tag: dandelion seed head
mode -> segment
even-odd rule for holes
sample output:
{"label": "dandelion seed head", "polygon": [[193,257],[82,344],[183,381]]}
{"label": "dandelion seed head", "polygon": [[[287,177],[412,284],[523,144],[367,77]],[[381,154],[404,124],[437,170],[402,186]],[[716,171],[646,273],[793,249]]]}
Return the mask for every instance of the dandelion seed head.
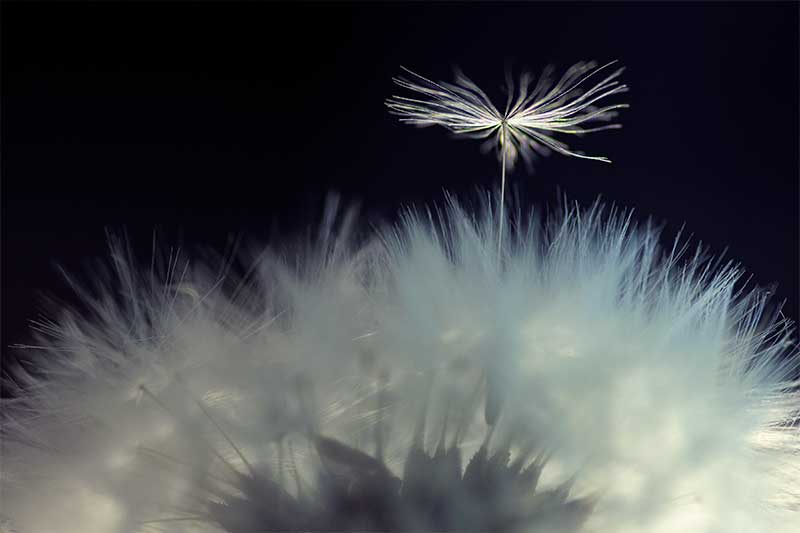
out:
{"label": "dandelion seed head", "polygon": [[698,533],[793,531],[800,494],[800,438],[795,422],[800,404],[796,388],[797,352],[790,323],[767,314],[764,293],[739,290],[740,269],[731,265],[714,267],[700,255],[681,257],[681,245],[662,252],[657,232],[599,204],[588,210],[569,209],[541,224],[517,219],[503,240],[507,258],[501,268],[494,259],[497,225],[488,209],[477,217],[452,203],[437,221],[409,212],[402,223],[360,243],[327,227],[299,261],[288,263],[278,254],[261,254],[244,268],[252,277],[240,280],[228,269],[171,257],[164,271],[143,269],[114,243],[116,276],[93,275],[98,285],[86,303],[90,313],[70,313],[39,335],[39,374],[13,368],[14,399],[3,401],[3,512],[17,531],[244,533],[271,531],[548,531],[554,533],[668,533],[680,527]]}

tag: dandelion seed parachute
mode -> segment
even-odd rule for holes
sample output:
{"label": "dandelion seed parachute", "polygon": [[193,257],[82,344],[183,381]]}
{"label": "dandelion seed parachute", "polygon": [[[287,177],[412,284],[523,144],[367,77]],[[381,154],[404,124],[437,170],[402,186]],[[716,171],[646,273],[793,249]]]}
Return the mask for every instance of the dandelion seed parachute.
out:
{"label": "dandelion seed parachute", "polygon": [[581,62],[570,67],[557,82],[552,77],[554,68],[546,68],[536,82],[530,73],[524,72],[516,84],[509,74],[506,81],[507,101],[502,113],[484,91],[464,74],[457,71],[455,83],[435,82],[405,68],[411,79],[402,76],[394,79],[397,85],[414,93],[416,97],[394,96],[386,100],[387,108],[403,122],[423,127],[437,125],[466,138],[484,139],[483,151],[496,150],[499,158],[512,169],[520,157],[530,169],[536,155],[545,156],[554,151],[567,156],[606,162],[611,162],[607,157],[590,156],[573,149],[554,136],[563,134],[580,135],[598,131],[621,128],[620,124],[609,122],[616,117],[617,110],[627,108],[629,104],[621,103],[599,106],[607,98],[629,91],[618,79],[624,69],[608,70],[616,61],[598,67],[595,62]]}
{"label": "dandelion seed parachute", "polygon": [[36,367],[7,369],[6,387],[16,387],[3,409],[2,513],[19,533],[62,533],[332,531],[531,531],[556,533],[791,532],[797,525],[800,436],[792,424],[800,403],[792,378],[798,359],[787,323],[766,317],[764,295],[737,291],[738,268],[659,249],[657,231],[598,204],[585,212],[572,207],[543,224],[518,218],[502,242],[503,263],[496,262],[496,222],[488,208],[477,218],[453,203],[437,218],[408,214],[401,225],[358,244],[348,235],[353,219],[337,234],[328,227],[297,263],[262,253],[251,264],[247,278],[215,273],[211,265],[171,257],[165,273],[138,268],[121,242],[112,246],[113,270],[100,276],[96,287],[83,293],[89,313],[64,312],[52,321],[39,324]]}

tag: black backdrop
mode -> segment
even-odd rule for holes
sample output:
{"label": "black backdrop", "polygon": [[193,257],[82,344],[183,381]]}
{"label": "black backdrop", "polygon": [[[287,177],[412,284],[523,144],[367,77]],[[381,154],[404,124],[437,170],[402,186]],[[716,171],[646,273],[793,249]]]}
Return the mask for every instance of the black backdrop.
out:
{"label": "black backdrop", "polygon": [[400,205],[440,201],[443,189],[466,196],[497,183],[496,160],[480,154],[475,142],[450,140],[442,129],[417,130],[399,124],[384,111],[383,100],[394,91],[390,80],[402,64],[437,79],[450,79],[453,65],[497,95],[506,64],[538,71],[550,62],[561,70],[580,59],[619,60],[628,67],[623,80],[631,86],[621,132],[599,132],[575,143],[575,147],[613,158],[613,165],[553,156],[540,162],[533,177],[517,171],[512,177],[526,204],[551,205],[562,193],[586,205],[601,196],[665,225],[665,239],[672,239],[682,226],[714,251],[742,262],[758,285],[775,284],[788,316],[798,317],[798,3],[548,3],[438,4],[105,3],[59,4],[3,2],[2,233],[3,346],[26,340],[26,321],[38,315],[41,291],[68,298],[69,292],[54,265],[79,272],[87,259],[105,254],[105,231],[124,228],[145,260],[155,227],[162,241],[223,248],[230,234],[243,234],[261,242],[276,230],[292,232],[315,222],[327,191],[339,191],[347,201],[360,201],[366,218],[392,218]]}

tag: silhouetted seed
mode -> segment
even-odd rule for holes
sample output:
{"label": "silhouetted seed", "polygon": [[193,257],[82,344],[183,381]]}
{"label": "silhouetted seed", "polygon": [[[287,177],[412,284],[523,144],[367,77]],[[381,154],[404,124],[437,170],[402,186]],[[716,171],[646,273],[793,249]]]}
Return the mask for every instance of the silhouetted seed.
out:
{"label": "silhouetted seed", "polygon": [[513,488],[512,481],[514,477],[510,472],[508,468],[508,464],[510,460],[510,453],[507,451],[501,451],[496,453],[489,459],[484,476],[487,489],[496,494],[501,492],[500,496],[505,496],[502,493],[507,492]]}
{"label": "silhouetted seed", "polygon": [[526,487],[526,489],[532,492],[537,488],[538,484],[546,459],[543,454],[539,454],[531,465],[524,469],[520,475],[520,480]]}
{"label": "silhouetted seed", "polygon": [[[489,452],[497,424],[489,426],[480,447],[463,470],[458,434],[468,426],[457,423],[452,445],[447,447],[447,423],[449,411],[445,413],[435,450],[431,456],[423,447],[426,419],[432,379],[426,385],[413,440],[406,457],[402,479],[395,477],[383,460],[333,438],[321,435],[309,429],[306,436],[318,453],[322,466],[309,490],[304,491],[294,462],[291,444],[288,442],[290,470],[294,472],[297,485],[297,497],[285,490],[282,440],[277,441],[279,462],[277,482],[261,467],[255,475],[237,473],[235,484],[243,496],[231,496],[219,491],[208,491],[220,500],[208,503],[209,516],[228,533],[254,533],[303,532],[320,533],[365,531],[387,533],[435,532],[468,533],[513,533],[522,530],[554,529],[562,533],[577,533],[591,512],[594,503],[591,499],[568,500],[573,479],[554,489],[537,493],[536,488],[543,468],[550,455],[541,451],[527,468],[523,468],[535,448],[531,442],[512,460],[511,447],[515,434],[507,435],[493,453]],[[313,409],[314,401],[310,383],[298,378],[297,395],[304,409]],[[501,401],[489,411],[491,420],[497,423],[502,405]],[[376,433],[376,453],[382,453],[381,437]],[[475,404],[472,413],[481,412]],[[379,407],[386,401],[378,397]]]}
{"label": "silhouetted seed", "polygon": [[420,511],[423,515],[430,510],[429,492],[430,492],[432,485],[433,460],[419,447],[413,445],[409,450],[405,464],[401,493],[401,497],[406,504],[414,507]]}
{"label": "silhouetted seed", "polygon": [[266,476],[260,476],[256,478],[243,474],[239,474],[237,487],[242,491],[246,498],[253,500],[262,499],[268,499],[274,502],[281,503],[288,501],[292,497],[285,490]]}
{"label": "silhouetted seed", "polygon": [[569,479],[565,482],[555,489],[555,491],[561,499],[561,503],[565,502],[569,496],[569,494],[573,487],[575,482],[575,477]]}
{"label": "silhouetted seed", "polygon": [[564,511],[567,515],[569,521],[565,521],[565,527],[569,528],[576,531],[580,529],[588,519],[594,508],[595,502],[593,499],[585,498],[583,499],[569,501],[564,504]]}
{"label": "silhouetted seed", "polygon": [[558,489],[550,490],[537,493],[532,501],[532,508],[537,509],[545,509],[545,510],[559,507],[564,503],[565,499],[563,492]]}
{"label": "silhouetted seed", "polygon": [[360,471],[375,475],[379,475],[391,476],[390,472],[382,462],[361,451],[346,445],[337,440],[319,435],[315,435],[313,438],[317,451],[323,459],[329,460],[344,466],[354,471]]}
{"label": "silhouetted seed", "polygon": [[591,512],[594,503],[591,499],[567,500],[573,479],[553,490],[532,494],[546,458],[542,453],[521,473],[517,474],[508,450],[501,450],[489,456],[486,446],[482,446],[469,462],[462,478],[460,452],[457,447],[439,451],[432,458],[418,446],[410,446],[402,482],[392,475],[384,463],[335,439],[316,435],[313,441],[324,463],[336,467],[319,471],[313,498],[294,498],[271,480],[263,477],[253,478],[242,473],[237,483],[245,498],[227,497],[221,503],[209,502],[208,510],[213,519],[229,533],[368,531],[377,532],[439,532],[512,533],[521,529],[554,528],[563,533],[577,533]]}
{"label": "silhouetted seed", "polygon": [[465,470],[463,477],[463,481],[464,487],[469,491],[479,493],[483,483],[483,478],[486,466],[487,456],[487,450],[485,446],[482,446],[475,454],[469,462]]}
{"label": "silhouetted seed", "polygon": [[450,479],[461,481],[462,473],[462,461],[460,448],[452,447],[446,453],[447,477]]}
{"label": "silhouetted seed", "polygon": [[509,468],[519,476],[522,473],[525,463],[530,460],[530,458],[534,451],[534,447],[532,443],[527,443],[523,448],[516,456],[511,463]]}
{"label": "silhouetted seed", "polygon": [[332,527],[342,531],[366,530],[373,531],[395,531],[394,518],[397,505],[399,480],[370,475],[360,470],[355,477],[349,478],[326,475],[320,484],[326,508],[323,518],[317,520],[319,528],[330,531]]}
{"label": "silhouetted seed", "polygon": [[257,531],[291,531],[303,527],[303,514],[294,509],[290,511],[283,507],[276,501],[263,496],[257,500],[232,497],[228,497],[223,504],[209,502],[209,510],[211,514],[220,525],[231,533],[253,533]]}

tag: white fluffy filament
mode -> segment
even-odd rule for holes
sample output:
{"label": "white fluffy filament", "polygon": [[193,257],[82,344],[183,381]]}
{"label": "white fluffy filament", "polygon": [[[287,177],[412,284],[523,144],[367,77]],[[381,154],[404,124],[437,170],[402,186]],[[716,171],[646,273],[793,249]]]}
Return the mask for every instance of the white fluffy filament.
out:
{"label": "white fluffy filament", "polygon": [[[570,209],[542,224],[517,219],[503,238],[508,254],[501,270],[494,260],[497,222],[487,207],[482,217],[453,206],[438,220],[409,213],[403,224],[355,248],[347,235],[325,229],[294,265],[266,252],[244,267],[252,274],[244,281],[201,262],[190,267],[171,256],[165,273],[138,268],[116,244],[114,272],[92,271],[97,290],[84,292],[88,314],[64,313],[42,328],[34,369],[7,367],[6,390],[15,397],[3,402],[2,514],[22,533],[252,533],[256,531],[427,531],[465,528],[426,529],[430,515],[418,512],[440,490],[440,523],[508,518],[514,527],[483,530],[552,533],[795,532],[800,504],[800,434],[795,424],[800,402],[796,379],[799,360],[789,323],[766,313],[764,293],[740,291],[738,267],[708,263],[701,254],[680,258],[682,247],[660,252],[655,229],[636,226],[627,213],[604,212],[600,205],[585,211]],[[361,502],[385,491],[395,495],[400,515],[386,513],[392,528],[346,522],[369,506],[344,507],[323,523],[330,487]],[[493,468],[503,474],[495,485],[485,473]],[[491,488],[475,498],[473,486]],[[518,488],[527,479],[536,490]]]}

